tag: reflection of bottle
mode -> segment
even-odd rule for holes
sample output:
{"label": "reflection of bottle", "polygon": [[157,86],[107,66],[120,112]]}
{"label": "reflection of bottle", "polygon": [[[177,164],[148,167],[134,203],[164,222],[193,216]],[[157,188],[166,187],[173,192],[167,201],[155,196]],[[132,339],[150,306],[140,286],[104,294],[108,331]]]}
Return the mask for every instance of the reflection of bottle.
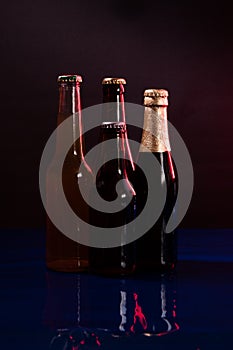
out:
{"label": "reflection of bottle", "polygon": [[[119,246],[114,248],[90,248],[90,271],[97,273],[111,275],[124,275],[132,273],[135,267],[135,244],[125,244],[127,235],[129,234],[127,223],[131,222],[135,217],[135,192],[128,179],[127,171],[125,163],[125,132],[126,130],[125,123],[110,122],[106,122],[101,125],[102,145],[101,162],[102,166],[96,176],[96,187],[100,196],[106,201],[110,202],[119,197],[119,211],[112,213],[105,213],[101,212],[95,213],[91,217],[91,224],[104,228],[119,227],[117,231],[118,242]],[[110,147],[106,142],[111,141]],[[115,190],[118,185],[118,191]]]}
{"label": "reflection of bottle", "polygon": [[[82,77],[75,75],[58,76],[59,92],[59,109],[57,121],[58,126],[69,117],[73,117],[73,122],[68,131],[72,137],[74,141],[67,154],[63,165],[62,180],[64,192],[71,208],[79,217],[88,222],[88,207],[85,203],[80,193],[78,184],[82,183],[87,186],[89,180],[91,182],[91,170],[84,160],[84,141],[82,135],[81,102],[80,95],[80,85]],[[89,265],[88,248],[68,238],[61,232],[57,228],[48,217],[47,220],[46,251],[46,259],[47,267],[54,270],[63,271],[86,271]],[[58,186],[59,179],[57,173],[58,162],[63,150],[62,147],[62,139],[66,137],[58,128],[57,134],[55,155],[48,169],[46,190],[47,204],[52,210],[58,212],[62,222],[65,221],[62,217],[62,211],[59,206],[60,201]],[[77,227],[77,241],[80,234],[83,234],[84,229],[81,225]],[[82,172],[79,169],[80,165],[83,160],[84,166]],[[81,136],[77,139],[80,134]]]}
{"label": "reflection of bottle", "polygon": [[146,331],[148,326],[146,317],[144,313],[143,314],[143,310],[138,301],[138,294],[134,292],[133,294],[133,298],[135,302],[134,314],[133,321],[132,326],[131,324],[130,330],[131,332],[136,333],[137,331],[137,326],[138,324],[140,328],[139,332],[142,331],[140,332]]}
{"label": "reflection of bottle", "polygon": [[60,273],[48,270],[46,273],[47,287],[47,293],[45,309],[44,314],[44,322],[49,328],[53,330],[62,329],[70,329],[80,325],[82,311],[81,306],[81,302],[84,303],[85,299],[84,287],[85,281],[82,281],[82,289],[81,286],[81,279],[79,274],[72,274]]}
{"label": "reflection of bottle", "polygon": [[178,330],[179,326],[176,320],[176,295],[175,280],[174,276],[170,277],[166,276],[162,276],[156,281],[143,281],[134,287],[133,297],[135,304],[133,322],[129,330],[135,334],[143,334],[146,336],[161,335],[165,335]]}
{"label": "reflection of bottle", "polygon": [[95,330],[83,327],[81,325],[86,325],[89,313],[89,308],[87,296],[88,284],[88,279],[83,276],[76,274],[59,273],[51,271],[47,271],[47,296],[44,314],[44,324],[51,333],[51,338],[48,350],[54,350],[95,349],[99,349],[101,344],[98,336],[95,332]]}
{"label": "reflection of bottle", "polygon": [[[149,272],[169,270],[174,268],[176,261],[176,232],[166,233],[166,225],[173,212],[177,194],[177,187],[178,185],[176,171],[173,162],[170,149],[167,121],[168,91],[161,89],[147,89],[144,93],[144,104],[145,108],[143,129],[140,149],[138,157],[139,161],[146,161],[152,152],[160,165],[159,186],[167,191],[166,199],[164,207],[160,216],[152,228],[136,241],[136,247],[137,255],[136,270],[139,272]],[[137,202],[138,210],[141,211],[147,199],[147,187],[140,175],[137,169],[135,178],[137,185],[135,186],[137,195]],[[151,211],[149,215],[154,215],[154,208],[150,208]],[[154,200],[156,206],[156,197]]]}
{"label": "reflection of bottle", "polygon": [[67,330],[58,331],[58,333],[52,338],[49,346],[49,350],[99,350],[101,346],[101,343],[98,336],[93,332],[89,332],[80,328],[78,328],[71,331]]}
{"label": "reflection of bottle", "polygon": [[[87,274],[70,274],[47,271],[47,281],[48,291],[44,314],[44,323],[50,334],[50,350],[86,349],[88,350],[101,348],[105,349],[114,348],[117,344],[121,344],[123,349],[131,349],[132,345],[137,343],[137,336],[145,340],[153,336],[164,336],[180,330],[177,320],[176,297],[176,275],[169,276],[164,275],[152,280],[144,280],[109,278]],[[122,344],[117,342],[119,338],[123,340]]]}
{"label": "reflection of bottle", "polygon": [[155,280],[117,279],[102,278],[93,276],[88,276],[87,281],[88,288],[86,298],[88,308],[88,312],[85,316],[85,323],[80,322],[81,326],[87,327],[91,329],[95,329],[97,333],[104,331],[113,337],[142,335],[147,336],[160,336],[172,333],[180,329],[177,320],[176,297],[176,279],[174,275],[172,276],[163,276],[159,277]]}

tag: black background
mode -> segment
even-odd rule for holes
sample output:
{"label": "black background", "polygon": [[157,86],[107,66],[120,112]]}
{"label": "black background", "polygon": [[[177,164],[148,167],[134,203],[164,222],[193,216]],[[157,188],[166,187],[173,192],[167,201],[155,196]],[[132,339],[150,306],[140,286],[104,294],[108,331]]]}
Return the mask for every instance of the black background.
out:
{"label": "black background", "polygon": [[232,155],[233,106],[232,101],[233,83],[233,29],[230,2],[202,1],[190,1],[183,3],[171,1],[149,1],[145,2],[125,1],[34,0],[10,1],[1,5],[1,151],[1,195],[2,203],[0,227],[44,227],[45,215],[39,194],[38,173],[40,158],[46,142],[56,125],[58,102],[57,76],[61,74],[79,74],[83,75],[82,94],[82,106],[86,107],[102,102],[101,79],[106,76],[121,76],[127,80],[126,93],[126,101],[141,104],[145,88],[167,88],[170,94],[169,119],[182,136],[189,150],[193,162],[195,179],[193,198],[188,211],[181,224],[182,227],[225,228],[232,227],[232,205],[233,191],[232,180],[233,176]]}

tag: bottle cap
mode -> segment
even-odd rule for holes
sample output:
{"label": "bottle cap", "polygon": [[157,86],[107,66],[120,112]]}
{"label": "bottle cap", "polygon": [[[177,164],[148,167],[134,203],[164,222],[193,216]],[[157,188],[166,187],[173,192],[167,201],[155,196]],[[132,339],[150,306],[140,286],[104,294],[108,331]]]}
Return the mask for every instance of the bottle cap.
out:
{"label": "bottle cap", "polygon": [[122,85],[126,84],[126,80],[124,78],[110,77],[106,77],[108,78],[104,78],[102,81],[103,86],[105,84],[119,84],[117,85],[124,84]]}
{"label": "bottle cap", "polygon": [[144,92],[144,106],[167,106],[168,104],[168,91],[164,89],[146,89]]}
{"label": "bottle cap", "polygon": [[59,78],[57,79],[58,83],[62,83],[73,84],[81,83],[82,81],[82,77],[79,75],[62,75],[57,77]]}
{"label": "bottle cap", "polygon": [[117,132],[123,131],[123,133],[126,129],[126,124],[123,122],[103,122],[101,125],[101,129],[105,129],[106,131],[106,129],[112,131],[119,131]]}

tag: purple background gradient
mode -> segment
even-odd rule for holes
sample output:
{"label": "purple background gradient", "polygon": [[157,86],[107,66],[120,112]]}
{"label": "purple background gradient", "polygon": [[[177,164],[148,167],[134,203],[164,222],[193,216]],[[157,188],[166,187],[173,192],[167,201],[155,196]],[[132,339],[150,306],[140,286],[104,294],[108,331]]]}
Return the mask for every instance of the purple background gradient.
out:
{"label": "purple background gradient", "polygon": [[193,162],[195,179],[193,198],[187,214],[181,223],[181,227],[204,228],[225,228],[232,227],[232,207],[230,203],[233,196],[232,134],[233,128],[233,105],[232,101],[233,85],[233,37],[232,14],[229,1],[190,1],[183,4],[177,4],[173,1],[154,1],[137,3],[133,1],[83,1],[75,0],[63,1],[47,0],[21,1],[11,0],[1,5],[1,43],[1,130],[1,196],[2,204],[0,227],[45,227],[45,214],[39,194],[38,171],[41,154],[47,140],[56,125],[58,102],[57,76],[61,74],[79,74],[83,75],[82,94],[82,104],[84,108],[102,102],[101,79],[106,76],[121,76],[127,79],[126,100],[137,104],[142,104],[144,88],[167,88],[170,93],[169,119],[181,134],[189,150]]}

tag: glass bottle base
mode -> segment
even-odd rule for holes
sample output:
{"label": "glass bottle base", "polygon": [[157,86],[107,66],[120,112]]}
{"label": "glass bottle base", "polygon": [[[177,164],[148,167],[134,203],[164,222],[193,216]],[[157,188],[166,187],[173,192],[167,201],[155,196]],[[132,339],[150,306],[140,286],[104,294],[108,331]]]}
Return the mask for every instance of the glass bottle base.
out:
{"label": "glass bottle base", "polygon": [[46,263],[47,268],[51,270],[65,272],[88,272],[89,264],[90,263],[86,260],[80,260],[76,258],[70,258],[68,259],[60,259],[48,261]]}
{"label": "glass bottle base", "polygon": [[106,277],[123,277],[132,276],[134,275],[135,267],[132,267],[123,269],[115,267],[102,267],[100,268],[92,268],[90,269],[90,273],[103,276]]}

